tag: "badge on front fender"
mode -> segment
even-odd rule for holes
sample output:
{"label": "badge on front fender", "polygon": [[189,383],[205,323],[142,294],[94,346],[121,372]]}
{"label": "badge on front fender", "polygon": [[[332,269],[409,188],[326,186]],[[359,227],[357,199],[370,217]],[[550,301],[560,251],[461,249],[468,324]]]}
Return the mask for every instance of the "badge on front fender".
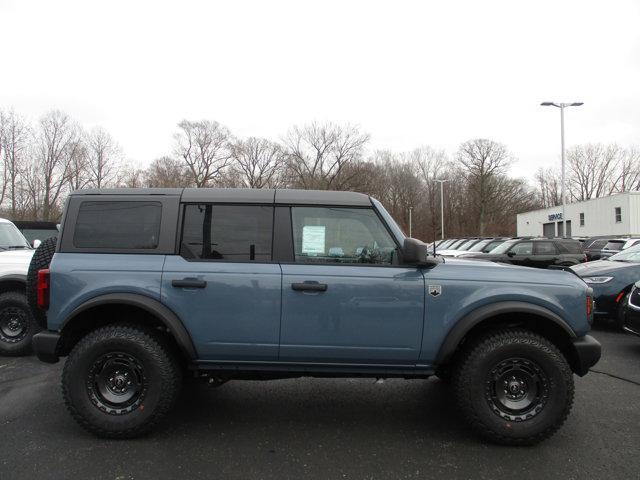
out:
{"label": "badge on front fender", "polygon": [[434,297],[435,297],[439,296],[442,292],[442,288],[441,285],[428,285],[428,290],[430,295]]}

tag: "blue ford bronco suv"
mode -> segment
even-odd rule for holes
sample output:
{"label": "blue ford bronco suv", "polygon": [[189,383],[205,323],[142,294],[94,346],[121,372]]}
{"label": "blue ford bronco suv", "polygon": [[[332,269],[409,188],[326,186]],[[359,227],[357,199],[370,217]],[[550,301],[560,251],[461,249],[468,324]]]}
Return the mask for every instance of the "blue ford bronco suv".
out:
{"label": "blue ford bronco suv", "polygon": [[86,429],[101,437],[130,438],[149,431],[167,414],[177,398],[183,376],[208,377],[215,383],[238,378],[263,380],[309,376],[327,377],[424,378],[435,375],[450,383],[460,411],[474,430],[491,441],[506,444],[532,444],[551,436],[565,421],[574,398],[573,373],[583,376],[600,358],[600,344],[588,334],[592,317],[591,289],[573,273],[430,256],[424,243],[406,236],[378,201],[358,192],[187,188],[92,190],[73,192],[67,201],[60,234],[48,267],[37,271],[37,304],[46,329],[34,337],[34,348],[41,361],[52,362],[67,356],[62,376],[62,393],[72,416]]}

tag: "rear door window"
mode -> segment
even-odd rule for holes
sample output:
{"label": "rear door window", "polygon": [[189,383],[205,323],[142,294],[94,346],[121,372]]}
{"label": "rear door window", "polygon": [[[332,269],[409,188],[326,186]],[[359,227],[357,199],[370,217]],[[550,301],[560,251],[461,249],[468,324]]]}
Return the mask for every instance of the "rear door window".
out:
{"label": "rear door window", "polygon": [[73,238],[73,245],[78,248],[121,249],[125,250],[142,249],[155,249],[159,242],[162,211],[162,206],[161,202],[145,201],[83,201],[79,207]]}
{"label": "rear door window", "polygon": [[557,252],[555,247],[553,243],[544,241],[545,242],[537,242],[535,245],[536,254],[539,255],[555,255]]}
{"label": "rear door window", "polygon": [[185,259],[234,261],[238,262],[253,261],[271,261],[273,226],[273,206],[247,205],[187,204],[184,209],[182,240],[180,246],[180,253]]}

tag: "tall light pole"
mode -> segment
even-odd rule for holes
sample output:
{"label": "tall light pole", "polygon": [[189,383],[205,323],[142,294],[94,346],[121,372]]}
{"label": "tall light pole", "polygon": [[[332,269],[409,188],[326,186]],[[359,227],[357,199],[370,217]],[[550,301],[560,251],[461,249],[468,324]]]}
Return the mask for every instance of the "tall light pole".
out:
{"label": "tall light pole", "polygon": [[561,117],[561,189],[562,211],[562,225],[563,237],[567,237],[565,210],[566,203],[565,190],[565,151],[564,128],[564,109],[567,107],[575,107],[583,105],[583,102],[562,103],[552,102],[542,102],[540,106],[553,106],[560,109]]}
{"label": "tall light pole", "polygon": [[444,182],[450,181],[447,179],[442,179],[440,180],[435,180],[435,181],[440,183],[440,187],[441,219],[441,239],[444,240],[444,203],[443,190]]}

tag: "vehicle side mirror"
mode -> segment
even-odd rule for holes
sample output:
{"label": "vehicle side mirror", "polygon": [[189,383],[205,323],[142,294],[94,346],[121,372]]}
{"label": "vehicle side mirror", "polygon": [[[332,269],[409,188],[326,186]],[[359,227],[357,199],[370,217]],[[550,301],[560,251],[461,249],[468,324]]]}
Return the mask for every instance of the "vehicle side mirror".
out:
{"label": "vehicle side mirror", "polygon": [[411,238],[405,238],[402,249],[402,264],[421,266],[429,265],[433,262],[429,261],[427,244],[417,239]]}
{"label": "vehicle side mirror", "polygon": [[517,254],[513,251],[509,251],[508,253],[507,251],[507,256],[512,257],[516,255]]}
{"label": "vehicle side mirror", "polygon": [[34,249],[39,247],[42,242],[38,239],[34,239],[32,242],[32,246]]}

